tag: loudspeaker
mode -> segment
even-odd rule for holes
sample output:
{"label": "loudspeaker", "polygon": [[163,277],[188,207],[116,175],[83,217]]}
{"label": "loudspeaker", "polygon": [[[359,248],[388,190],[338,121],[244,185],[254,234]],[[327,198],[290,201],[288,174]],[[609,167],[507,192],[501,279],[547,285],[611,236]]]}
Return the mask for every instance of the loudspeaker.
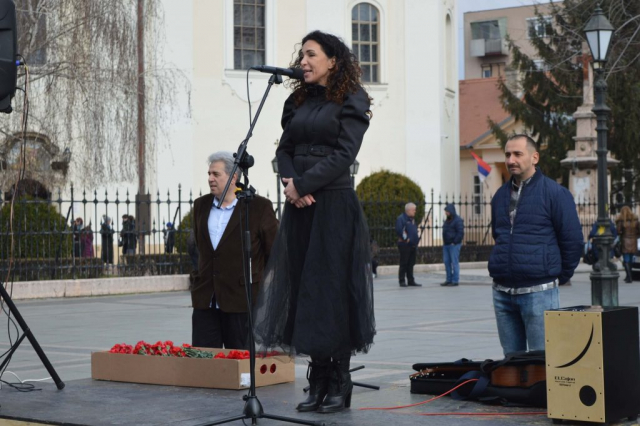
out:
{"label": "loudspeaker", "polygon": [[17,62],[16,64],[17,45],[16,10],[13,0],[0,0],[0,112],[10,113],[12,111],[11,100],[15,94],[17,82]]}
{"label": "loudspeaker", "polygon": [[636,419],[640,410],[640,362],[638,314],[638,307],[619,307],[577,306],[545,312],[546,366],[548,417],[554,419],[554,423],[563,420],[583,421],[605,423],[625,418]]}

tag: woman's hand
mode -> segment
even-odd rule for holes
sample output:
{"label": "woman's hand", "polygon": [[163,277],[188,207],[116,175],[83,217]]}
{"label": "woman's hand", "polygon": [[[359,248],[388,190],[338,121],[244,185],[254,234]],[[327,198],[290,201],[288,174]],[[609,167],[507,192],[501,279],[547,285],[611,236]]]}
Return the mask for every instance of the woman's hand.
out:
{"label": "woman's hand", "polygon": [[299,208],[309,206],[315,202],[314,197],[310,194],[301,197],[296,189],[292,178],[282,178],[282,180],[285,185],[284,193],[287,201]]}
{"label": "woman's hand", "polygon": [[310,194],[300,198],[297,202],[295,202],[296,207],[301,208],[303,208],[311,205],[316,202],[315,201],[314,197]]}

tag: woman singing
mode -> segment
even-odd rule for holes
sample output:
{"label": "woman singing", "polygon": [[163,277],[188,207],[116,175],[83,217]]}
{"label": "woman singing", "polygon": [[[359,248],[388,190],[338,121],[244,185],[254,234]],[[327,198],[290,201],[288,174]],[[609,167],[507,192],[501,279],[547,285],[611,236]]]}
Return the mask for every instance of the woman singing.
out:
{"label": "woman singing", "polygon": [[296,407],[300,411],[336,412],[350,406],[353,385],[349,373],[351,354],[368,351],[375,335],[372,277],[368,227],[350,179],[349,168],[356,158],[371,117],[369,96],[360,84],[361,71],[357,60],[340,38],[315,30],[304,38],[297,58],[291,66],[303,69],[304,81],[292,81],[293,94],[285,102],[282,120],[283,132],[276,154],[287,201],[280,229],[274,244],[256,309],[256,338],[262,349],[279,348],[311,357],[308,374],[310,389],[308,398]]}

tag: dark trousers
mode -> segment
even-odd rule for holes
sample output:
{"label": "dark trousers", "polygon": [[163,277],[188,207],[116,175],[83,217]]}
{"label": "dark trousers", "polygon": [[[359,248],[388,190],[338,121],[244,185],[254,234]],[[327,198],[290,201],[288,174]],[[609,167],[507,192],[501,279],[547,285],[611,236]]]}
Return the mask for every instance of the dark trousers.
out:
{"label": "dark trousers", "polygon": [[248,320],[248,313],[226,313],[219,309],[210,308],[208,309],[194,309],[192,316],[192,346],[198,347],[236,349],[249,349],[248,339],[249,335]]}
{"label": "dark trousers", "polygon": [[399,250],[400,254],[399,275],[399,282],[405,282],[405,276],[409,283],[414,283],[415,281],[413,273],[413,269],[416,262],[416,253],[417,249],[416,246],[404,245],[398,245]]}

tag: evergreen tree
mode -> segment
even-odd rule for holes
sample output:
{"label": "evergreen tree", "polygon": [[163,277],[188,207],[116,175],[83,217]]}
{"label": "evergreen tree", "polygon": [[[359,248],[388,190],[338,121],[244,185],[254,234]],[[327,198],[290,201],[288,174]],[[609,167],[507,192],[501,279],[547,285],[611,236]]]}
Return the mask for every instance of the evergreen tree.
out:
{"label": "evergreen tree", "polygon": [[[583,30],[598,3],[616,30],[613,36],[604,73],[608,86],[607,104],[611,109],[608,146],[616,158],[622,161],[622,166],[613,170],[613,179],[620,179],[623,167],[640,170],[640,144],[637,140],[640,135],[640,67],[640,0],[566,0],[561,3],[550,3],[552,20],[548,22],[536,7],[536,15],[540,25],[546,25],[546,37],[530,34],[536,57],[543,61],[544,66],[538,65],[509,39],[512,56],[511,69],[518,73],[518,81],[515,86],[504,80],[500,82],[501,98],[504,107],[515,119],[523,122],[532,136],[537,137],[543,153],[540,163],[541,170],[551,178],[560,179],[566,184],[568,179],[568,171],[560,166],[560,161],[566,157],[566,151],[575,147],[573,138],[576,134],[576,126],[572,115],[583,102],[583,83],[591,57],[583,56],[582,43],[586,41]],[[492,131],[504,144],[508,136],[495,123],[491,122]]]}

